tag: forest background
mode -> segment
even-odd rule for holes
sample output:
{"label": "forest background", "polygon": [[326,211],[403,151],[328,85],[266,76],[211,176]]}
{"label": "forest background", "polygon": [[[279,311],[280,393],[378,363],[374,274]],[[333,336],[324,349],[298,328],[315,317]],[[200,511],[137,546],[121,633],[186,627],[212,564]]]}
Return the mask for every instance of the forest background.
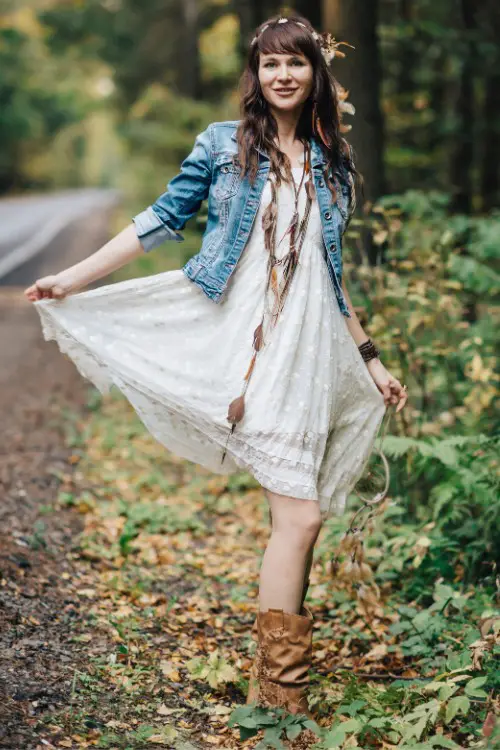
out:
{"label": "forest background", "polygon": [[[470,644],[484,637],[478,626],[493,617],[496,639],[482,664],[483,695],[448,712],[444,725],[457,741],[477,739],[500,682],[492,660],[498,653],[500,535],[499,456],[499,386],[498,329],[500,321],[500,6],[493,0],[300,0],[288,5],[307,16],[318,29],[330,31],[356,48],[333,62],[333,72],[347,89],[357,113],[345,118],[365,183],[365,200],[346,237],[345,262],[349,289],[364,324],[381,349],[386,366],[409,387],[410,403],[392,422],[384,447],[392,463],[391,499],[372,544],[391,551],[391,559],[378,562],[377,581],[391,586],[399,602],[418,602],[419,609],[407,612],[407,622],[423,610],[431,620],[438,585],[467,596],[453,614],[456,668],[470,665]],[[238,118],[238,81],[248,42],[256,25],[270,14],[288,8],[269,0],[0,0],[0,193],[6,196],[74,187],[97,186],[119,189],[124,197],[113,228],[117,231],[164,190],[199,132],[211,121]],[[186,228],[184,243],[147,255],[116,278],[177,268],[197,250],[203,225],[203,214]],[[449,665],[436,646],[452,623],[443,617],[435,631],[433,647],[408,638],[406,653],[435,667]],[[429,715],[413,738],[432,742],[432,725],[443,719]],[[331,524],[330,546],[345,527]]]}

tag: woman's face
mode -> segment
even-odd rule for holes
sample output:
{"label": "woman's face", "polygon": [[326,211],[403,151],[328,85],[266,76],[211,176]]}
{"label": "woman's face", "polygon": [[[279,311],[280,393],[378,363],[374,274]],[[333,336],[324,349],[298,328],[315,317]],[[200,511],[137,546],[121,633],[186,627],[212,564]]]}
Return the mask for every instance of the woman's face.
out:
{"label": "woman's face", "polygon": [[291,54],[260,53],[259,58],[259,66],[258,75],[263,95],[273,109],[284,112],[289,112],[302,107],[312,91],[313,85],[313,68],[308,58],[299,53]]}

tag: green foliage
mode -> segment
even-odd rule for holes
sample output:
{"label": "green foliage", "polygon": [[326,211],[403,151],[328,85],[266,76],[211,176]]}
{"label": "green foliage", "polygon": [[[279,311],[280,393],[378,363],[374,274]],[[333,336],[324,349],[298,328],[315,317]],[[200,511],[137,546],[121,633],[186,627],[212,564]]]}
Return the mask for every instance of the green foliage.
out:
{"label": "green foliage", "polygon": [[346,261],[348,277],[353,285],[355,301],[363,309],[371,333],[381,345],[385,364],[409,386],[411,422],[404,427],[406,437],[447,434],[451,430],[464,434],[491,433],[498,429],[498,415],[494,407],[499,390],[500,375],[496,344],[496,334],[500,318],[500,289],[495,257],[495,245],[500,239],[500,217],[478,218],[447,215],[448,199],[445,195],[412,191],[402,195],[385,197],[375,208],[370,222],[374,240],[387,263],[373,269],[365,259],[360,225],[354,225],[347,242]]}
{"label": "green foliage", "polygon": [[206,526],[199,518],[177,512],[169,505],[162,505],[144,500],[140,502],[128,503],[120,500],[120,515],[125,516],[126,521],[119,539],[119,543],[122,554],[126,555],[133,547],[131,543],[142,529],[149,533],[172,533],[189,530],[196,534],[206,533]]}
{"label": "green foliage", "polygon": [[196,679],[205,680],[213,689],[217,689],[221,685],[228,682],[235,682],[238,676],[235,668],[227,662],[227,660],[222,656],[218,650],[214,650],[207,658],[202,657],[198,657],[191,659],[186,663],[186,667],[192,679]]}
{"label": "green foliage", "polygon": [[[397,502],[399,507],[393,509],[393,521],[398,525],[405,522],[415,523],[414,532],[397,542],[400,572],[404,575],[403,566],[413,558],[411,574],[413,591],[425,581],[431,580],[438,569],[445,578],[459,576],[468,582],[481,578],[493,580],[494,573],[500,562],[500,516],[498,459],[500,439],[479,436],[420,439],[390,436],[384,441],[384,449],[401,481],[406,477],[407,491]],[[421,554],[414,554],[419,535],[428,539]],[[418,532],[423,527],[426,532]]]}
{"label": "green foliage", "polygon": [[309,729],[320,738],[322,730],[317,723],[309,719],[303,714],[292,715],[281,708],[265,708],[252,704],[237,707],[229,716],[228,727],[239,727],[240,740],[244,741],[255,736],[263,730],[263,739],[255,746],[255,750],[265,750],[265,748],[277,748],[277,750],[284,750],[287,746],[281,741],[285,739],[292,740],[299,736],[303,729]]}
{"label": "green foliage", "polygon": [[0,102],[0,191],[30,186],[30,171],[25,162],[44,152],[59,131],[82,117],[85,107],[85,98],[69,90],[52,78],[54,63],[47,59],[43,43],[23,31],[8,25],[0,29]]}
{"label": "green foliage", "polygon": [[387,196],[375,207],[369,225],[386,262],[375,269],[365,261],[361,227],[354,225],[347,240],[346,265],[354,302],[363,308],[368,329],[380,346],[384,363],[409,389],[410,401],[383,446],[392,468],[391,491],[396,503],[387,514],[387,531],[391,539],[384,540],[395,554],[380,565],[379,573],[395,578],[401,576],[410,598],[427,587],[438,574],[449,580],[492,580],[500,561],[500,508],[499,415],[496,405],[499,396],[500,364],[496,340],[500,314],[500,287],[496,264],[496,250],[500,236],[500,215],[483,218],[449,215],[447,195],[412,191],[399,196]]}

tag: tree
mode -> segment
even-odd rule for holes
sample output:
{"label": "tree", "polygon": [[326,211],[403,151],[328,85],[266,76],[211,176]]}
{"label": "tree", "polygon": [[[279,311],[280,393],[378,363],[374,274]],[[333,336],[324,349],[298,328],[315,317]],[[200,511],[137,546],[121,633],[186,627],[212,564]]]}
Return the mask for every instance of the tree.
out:
{"label": "tree", "polygon": [[372,201],[383,195],[385,188],[384,159],[384,133],[382,113],[380,107],[380,92],[381,74],[377,34],[378,0],[330,0],[325,0],[324,5],[325,29],[331,32],[339,40],[345,40],[354,46],[356,50],[347,50],[347,57],[334,68],[334,74],[338,76],[341,84],[350,91],[350,100],[356,108],[351,139],[356,155],[356,163],[365,180],[365,197]]}
{"label": "tree", "polygon": [[199,0],[156,0],[144,4],[138,0],[124,0],[120,4],[105,3],[100,0],[90,0],[82,4],[77,0],[70,0],[63,5],[55,5],[40,13],[40,18],[51,34],[50,41],[53,51],[63,53],[70,47],[78,48],[80,56],[100,59],[112,67],[122,109],[126,110],[133,104],[148,85],[159,82],[171,86],[184,96],[198,97],[202,95],[198,43],[201,30]]}
{"label": "tree", "polygon": [[482,138],[483,148],[481,170],[481,183],[480,188],[482,199],[482,208],[485,212],[500,206],[500,50],[498,43],[500,36],[500,10],[496,0],[490,0],[486,3],[482,17],[482,28],[487,45],[486,63],[484,67],[486,71],[483,112],[483,127]]}
{"label": "tree", "polygon": [[280,2],[276,0],[232,0],[233,6],[238,16],[240,23],[240,53],[242,60],[246,59],[249,44],[256,28],[269,17],[277,13],[280,7]]}
{"label": "tree", "polygon": [[474,70],[475,66],[475,33],[477,25],[476,19],[477,7],[476,0],[461,0],[460,4],[463,24],[465,52],[463,56],[456,105],[456,145],[451,155],[450,178],[453,199],[450,210],[469,214],[472,208],[473,184],[474,138],[475,110]]}
{"label": "tree", "polygon": [[321,0],[296,0],[294,6],[297,11],[298,12],[307,18],[316,29],[321,30],[323,23],[323,9]]}

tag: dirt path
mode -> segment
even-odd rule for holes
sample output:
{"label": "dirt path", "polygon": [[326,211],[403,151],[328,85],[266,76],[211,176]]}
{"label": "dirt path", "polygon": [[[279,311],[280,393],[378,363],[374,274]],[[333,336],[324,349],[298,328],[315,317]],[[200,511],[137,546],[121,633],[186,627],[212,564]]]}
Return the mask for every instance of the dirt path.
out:
{"label": "dirt path", "polygon": [[80,602],[71,589],[72,573],[72,541],[79,530],[81,516],[70,511],[49,512],[61,486],[71,484],[72,466],[61,429],[61,414],[84,409],[87,388],[71,362],[60,354],[55,344],[43,341],[38,314],[22,296],[22,289],[40,275],[51,273],[84,257],[102,244],[107,238],[108,215],[103,214],[89,223],[81,221],[61,234],[50,250],[27,267],[17,270],[0,289],[0,411],[2,418],[0,437],[0,747],[10,750],[30,750],[38,745],[31,728],[45,711],[52,711],[66,701],[71,689],[71,676],[79,658],[78,645],[70,641],[72,628],[80,615]]}

